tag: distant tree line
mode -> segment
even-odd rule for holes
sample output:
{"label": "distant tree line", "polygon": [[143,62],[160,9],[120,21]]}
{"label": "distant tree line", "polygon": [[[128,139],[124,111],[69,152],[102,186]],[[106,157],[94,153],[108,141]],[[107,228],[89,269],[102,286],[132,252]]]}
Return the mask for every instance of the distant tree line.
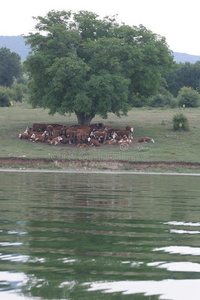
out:
{"label": "distant tree line", "polygon": [[148,105],[154,107],[161,107],[168,106],[173,107],[185,105],[183,106],[188,107],[198,107],[200,104],[200,61],[193,64],[188,62],[184,63],[174,63],[173,69],[168,73],[163,75],[164,81],[159,90],[157,94],[152,97],[148,99]]}
{"label": "distant tree line", "polygon": [[22,101],[24,88],[23,87],[23,73],[21,60],[20,56],[16,53],[15,52],[11,52],[10,49],[6,48],[7,47],[4,47],[0,48],[0,105],[1,107],[5,106],[9,106],[11,105],[13,101]]}

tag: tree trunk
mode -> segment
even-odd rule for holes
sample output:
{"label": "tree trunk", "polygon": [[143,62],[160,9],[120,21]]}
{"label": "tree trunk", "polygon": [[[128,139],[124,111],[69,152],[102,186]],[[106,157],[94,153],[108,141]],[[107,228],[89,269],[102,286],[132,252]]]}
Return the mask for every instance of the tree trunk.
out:
{"label": "tree trunk", "polygon": [[77,113],[76,115],[78,120],[78,124],[81,125],[85,125],[89,126],[92,119],[94,118],[95,114],[86,115],[85,113]]}

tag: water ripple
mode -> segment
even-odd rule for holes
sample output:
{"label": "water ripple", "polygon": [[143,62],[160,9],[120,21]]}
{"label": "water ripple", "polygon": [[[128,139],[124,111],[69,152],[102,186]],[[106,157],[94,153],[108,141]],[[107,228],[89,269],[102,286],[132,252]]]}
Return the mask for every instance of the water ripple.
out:
{"label": "water ripple", "polygon": [[188,255],[195,255],[199,256],[200,254],[200,248],[195,247],[197,248],[186,246],[167,246],[169,247],[156,248],[152,250],[155,251],[162,251],[167,252],[171,254],[175,254]]}
{"label": "water ripple", "polygon": [[178,300],[195,300],[199,299],[200,291],[200,280],[165,280],[161,281],[123,281],[107,282],[103,282],[85,283],[84,286],[90,285],[87,290],[90,292],[95,291],[102,291],[105,293],[121,293],[124,295],[143,294],[146,296],[152,296],[159,295],[158,299],[171,300],[169,299]]}

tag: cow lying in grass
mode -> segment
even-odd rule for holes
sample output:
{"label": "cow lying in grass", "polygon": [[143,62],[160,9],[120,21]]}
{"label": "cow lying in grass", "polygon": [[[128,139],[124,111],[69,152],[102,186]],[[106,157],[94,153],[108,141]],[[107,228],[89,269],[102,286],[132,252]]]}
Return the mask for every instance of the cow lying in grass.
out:
{"label": "cow lying in grass", "polygon": [[152,139],[148,137],[143,137],[139,139],[138,138],[138,142],[141,142],[139,143],[144,142],[150,142],[154,143],[156,142]]}
{"label": "cow lying in grass", "polygon": [[66,144],[77,144],[78,147],[86,147],[85,145],[91,146],[98,147],[102,144],[108,144],[106,145],[117,144],[130,144],[133,139],[132,132],[133,134],[133,127],[126,125],[125,129],[121,129],[113,128],[110,126],[106,126],[102,123],[93,124],[89,126],[74,125],[70,126],[63,125],[59,124],[52,124],[34,123],[32,128],[27,128],[22,134],[17,135],[21,139],[27,139],[33,142],[49,143],[51,145],[58,145],[59,143]]}

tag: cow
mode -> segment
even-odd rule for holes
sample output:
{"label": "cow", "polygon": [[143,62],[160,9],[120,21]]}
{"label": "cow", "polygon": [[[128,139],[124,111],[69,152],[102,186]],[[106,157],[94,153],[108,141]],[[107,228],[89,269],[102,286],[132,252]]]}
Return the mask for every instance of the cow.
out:
{"label": "cow", "polygon": [[132,135],[130,130],[125,130],[119,129],[121,130],[114,130],[112,137],[115,133],[116,135],[117,136],[123,138],[132,138]]}
{"label": "cow", "polygon": [[143,137],[139,139],[138,138],[138,142],[151,142],[155,143],[156,142],[152,139],[148,137]]}
{"label": "cow", "polygon": [[76,140],[78,143],[85,142],[86,142],[89,136],[90,132],[90,129],[89,132],[87,128],[85,129],[77,129],[76,136]]}
{"label": "cow", "polygon": [[60,130],[60,136],[65,136],[66,138],[66,132],[68,128],[68,126],[65,126],[65,125],[61,127]]}
{"label": "cow", "polygon": [[33,125],[33,130],[39,132],[44,132],[47,128],[47,124],[35,123]]}
{"label": "cow", "polygon": [[67,127],[66,133],[66,137],[70,139],[73,144],[76,140],[76,130],[74,128],[70,127],[68,129]]}
{"label": "cow", "polygon": [[52,129],[52,135],[53,137],[57,137],[61,135],[61,128],[60,127],[56,127]]}
{"label": "cow", "polygon": [[48,124],[46,129],[49,135],[49,136],[53,136],[53,126],[49,124],[49,126]]}
{"label": "cow", "polygon": [[117,144],[126,144],[130,145],[132,142],[132,140],[127,138],[123,138],[117,142],[119,143]]}
{"label": "cow", "polygon": [[27,127],[25,131],[17,136],[20,138],[21,139],[30,139],[33,132],[32,128]]}
{"label": "cow", "polygon": [[94,139],[89,137],[88,140],[88,144],[89,146],[100,147],[100,144],[98,140]]}
{"label": "cow", "polygon": [[47,139],[47,131],[46,131],[42,134],[37,134],[33,133],[30,138],[31,141],[38,142],[45,142]]}
{"label": "cow", "polygon": [[117,140],[117,137],[122,138],[127,138],[131,139],[132,138],[132,134],[134,130],[133,127],[129,126],[126,126],[125,130],[121,129],[117,129],[115,128],[111,130],[110,129],[110,134],[112,138],[116,138]]}
{"label": "cow", "polygon": [[127,148],[128,147],[129,147],[132,142],[132,139],[126,138],[122,138],[122,139],[118,141],[119,146],[120,144],[120,149],[122,150],[126,150]]}
{"label": "cow", "polygon": [[130,131],[132,134],[134,130],[134,128],[130,126],[126,126],[125,130],[128,131]]}
{"label": "cow", "polygon": [[98,140],[98,141],[103,143],[106,139],[107,137],[107,133],[104,129],[104,131],[97,131],[93,132],[93,130],[90,134],[90,137],[95,139]]}
{"label": "cow", "polygon": [[96,131],[94,130],[98,130],[104,126],[104,124],[102,123],[97,123],[95,124],[91,124],[88,126],[92,129],[90,130]]}
{"label": "cow", "polygon": [[77,147],[82,148],[84,148],[88,146],[86,143],[79,143],[78,142]]}
{"label": "cow", "polygon": [[114,139],[111,139],[104,141],[104,144],[109,144],[109,145],[117,142],[116,139],[112,138]]}
{"label": "cow", "polygon": [[63,138],[59,136],[54,138],[50,141],[51,146],[52,145],[58,145],[56,144],[60,143],[60,140],[61,142]]}
{"label": "cow", "polygon": [[62,135],[61,138],[62,136],[62,140],[59,141],[63,144],[71,144],[72,143],[70,138],[68,138]]}
{"label": "cow", "polygon": [[27,132],[24,132],[20,134],[17,136],[21,139],[30,139],[31,135]]}

